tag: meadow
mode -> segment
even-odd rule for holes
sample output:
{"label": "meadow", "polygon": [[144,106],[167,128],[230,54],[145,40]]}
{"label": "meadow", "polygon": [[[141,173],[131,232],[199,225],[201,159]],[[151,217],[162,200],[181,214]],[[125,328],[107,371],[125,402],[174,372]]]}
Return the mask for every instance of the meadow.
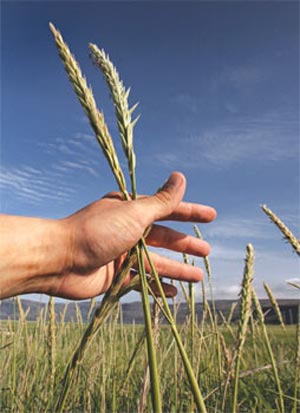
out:
{"label": "meadow", "polygon": [[[79,311],[77,315],[77,322],[65,322],[62,314],[49,317],[49,309],[41,312],[37,322],[26,321],[25,314],[17,321],[1,321],[0,363],[1,367],[0,388],[0,412],[53,412],[61,391],[65,369],[86,326],[82,321]],[[145,331],[143,325],[126,325],[121,321],[120,305],[95,337],[77,371],[76,379],[65,404],[64,411],[77,412],[152,412],[151,400],[149,393],[149,367],[145,342]],[[187,317],[186,322],[178,327],[199,382],[207,411],[212,412],[231,412],[233,400],[233,364],[238,326],[225,319],[216,325],[211,321],[209,310],[203,320],[193,325],[191,316]],[[280,412],[280,399],[262,325],[251,316],[247,331],[239,375],[238,408],[239,412]],[[157,359],[161,388],[163,412],[190,412],[197,411],[181,359],[169,327],[161,324],[161,316],[155,315]],[[297,413],[300,403],[296,388],[299,375],[299,328],[295,326],[267,325],[267,332],[278,371],[285,411]]]}

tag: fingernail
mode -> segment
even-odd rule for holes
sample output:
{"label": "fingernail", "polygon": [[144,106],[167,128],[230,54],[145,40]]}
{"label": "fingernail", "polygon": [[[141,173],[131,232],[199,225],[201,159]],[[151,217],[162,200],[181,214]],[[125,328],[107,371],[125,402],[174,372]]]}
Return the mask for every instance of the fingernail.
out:
{"label": "fingernail", "polygon": [[164,190],[171,188],[177,187],[178,181],[175,174],[171,174],[167,180],[165,182],[159,189],[158,192]]}

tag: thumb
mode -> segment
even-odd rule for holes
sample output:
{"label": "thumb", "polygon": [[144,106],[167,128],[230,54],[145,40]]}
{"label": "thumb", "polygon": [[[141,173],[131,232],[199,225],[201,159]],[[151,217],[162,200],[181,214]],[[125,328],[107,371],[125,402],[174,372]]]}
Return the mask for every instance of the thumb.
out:
{"label": "thumb", "polygon": [[177,172],[173,172],[168,179],[164,184],[160,190],[154,195],[146,198],[141,198],[136,201],[141,207],[146,221],[146,225],[150,225],[152,222],[163,219],[172,213],[179,204],[184,196],[186,185],[186,180],[183,174]]}

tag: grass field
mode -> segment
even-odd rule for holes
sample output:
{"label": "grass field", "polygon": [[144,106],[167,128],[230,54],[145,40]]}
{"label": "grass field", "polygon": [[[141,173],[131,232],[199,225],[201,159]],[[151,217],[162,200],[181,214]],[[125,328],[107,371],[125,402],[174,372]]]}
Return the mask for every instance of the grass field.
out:
{"label": "grass field", "polygon": [[[46,318],[46,314],[42,313],[36,322],[27,322],[24,318],[14,322],[1,321],[1,341],[0,362],[2,374],[0,380],[0,411],[29,412],[54,411],[55,403],[60,393],[65,369],[86,326],[82,324],[79,312],[77,323],[64,323],[57,315],[54,327]],[[88,352],[78,367],[76,380],[70,391],[64,410],[75,412],[139,412],[152,410],[149,392],[149,377],[146,347],[144,337],[144,327],[140,325],[126,325],[115,322],[120,308],[103,327],[92,342]],[[236,344],[237,326],[225,323],[217,325],[217,331],[208,318],[202,323],[192,326],[190,316],[184,324],[178,327],[192,363],[209,412],[230,412],[232,407],[232,379],[228,380],[233,367],[232,362]],[[238,407],[240,412],[279,412],[279,401],[278,392],[262,329],[258,322],[251,318],[241,359],[241,367],[239,375]],[[164,412],[189,412],[196,411],[182,363],[171,332],[168,326],[158,324],[156,339],[159,372]],[[268,334],[278,369],[286,412],[292,412],[295,407],[295,393],[296,356],[296,326],[287,326],[285,331],[279,326],[267,326]]]}

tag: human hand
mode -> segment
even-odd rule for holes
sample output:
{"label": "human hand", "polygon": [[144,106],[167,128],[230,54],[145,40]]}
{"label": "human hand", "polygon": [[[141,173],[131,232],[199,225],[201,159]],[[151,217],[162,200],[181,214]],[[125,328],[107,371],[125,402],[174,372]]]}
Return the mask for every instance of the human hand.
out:
{"label": "human hand", "polygon": [[[57,296],[74,299],[83,299],[95,296],[107,291],[126,254],[142,237],[146,228],[156,221],[169,220],[199,222],[211,222],[215,217],[217,212],[212,208],[196,204],[181,202],[184,195],[186,183],[183,175],[179,173],[173,173],[161,190],[153,196],[139,198],[133,201],[123,201],[119,193],[110,193],[100,200],[91,204],[62,221],[69,236],[68,269],[62,274],[53,276],[53,280],[46,280],[49,287],[47,293]],[[165,248],[198,256],[206,256],[210,250],[209,244],[196,238],[154,223],[145,241],[149,246]],[[159,275],[169,278],[195,282],[201,280],[202,276],[201,269],[163,257],[155,253],[151,253],[152,258]],[[172,285],[165,285],[166,295],[176,295],[176,289]],[[128,274],[125,283],[129,282],[132,274]],[[149,272],[149,263],[145,261],[146,268]]]}
{"label": "human hand", "polygon": [[[153,196],[144,196],[132,201],[123,201],[119,193],[111,193],[63,220],[53,220],[0,214],[0,298],[29,293],[44,293],[56,296],[74,299],[84,299],[96,296],[107,291],[126,256],[127,252],[138,243],[147,228],[152,227],[145,240],[149,246],[165,248],[198,256],[206,256],[211,248],[206,242],[154,223],[158,221],[169,220],[197,222],[211,222],[217,214],[213,208],[200,205],[182,202],[186,184],[184,176],[179,173],[173,173],[161,190]],[[196,282],[202,278],[202,271],[198,268],[166,258],[152,252],[151,256],[159,275],[168,278]],[[171,296],[176,294],[176,288],[170,285],[164,285],[166,295]],[[126,276],[124,287],[131,279],[131,273]],[[149,271],[149,263],[145,261],[146,271]]]}

